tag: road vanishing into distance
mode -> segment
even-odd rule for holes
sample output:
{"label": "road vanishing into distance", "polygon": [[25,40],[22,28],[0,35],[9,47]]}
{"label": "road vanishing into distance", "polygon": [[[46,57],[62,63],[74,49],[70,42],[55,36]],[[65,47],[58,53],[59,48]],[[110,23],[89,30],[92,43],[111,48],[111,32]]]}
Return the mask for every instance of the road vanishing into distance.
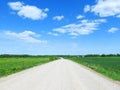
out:
{"label": "road vanishing into distance", "polygon": [[117,84],[110,80],[106,79],[103,77],[91,71],[80,65],[69,60],[61,59],[55,61],[39,66],[37,66],[33,68],[11,75],[7,77],[3,78],[0,79],[0,90],[120,90],[120,84]]}

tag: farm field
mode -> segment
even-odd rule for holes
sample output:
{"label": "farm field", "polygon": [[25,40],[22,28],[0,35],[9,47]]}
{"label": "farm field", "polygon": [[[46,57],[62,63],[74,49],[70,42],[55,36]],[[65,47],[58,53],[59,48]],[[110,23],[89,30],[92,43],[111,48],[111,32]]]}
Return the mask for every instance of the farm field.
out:
{"label": "farm field", "polygon": [[118,56],[111,56],[107,57],[109,56],[105,57],[84,57],[70,56],[72,57],[67,57],[67,58],[72,60],[73,61],[84,65],[98,72],[99,73],[100,73],[114,80],[120,81],[120,57]]}
{"label": "farm field", "polygon": [[13,57],[12,56],[8,57],[0,57],[0,77],[6,76],[20,71],[31,67],[46,63],[57,59],[57,57],[51,56],[36,57],[32,56],[34,57],[20,57],[22,56],[18,57],[19,56],[15,57],[17,56]]}

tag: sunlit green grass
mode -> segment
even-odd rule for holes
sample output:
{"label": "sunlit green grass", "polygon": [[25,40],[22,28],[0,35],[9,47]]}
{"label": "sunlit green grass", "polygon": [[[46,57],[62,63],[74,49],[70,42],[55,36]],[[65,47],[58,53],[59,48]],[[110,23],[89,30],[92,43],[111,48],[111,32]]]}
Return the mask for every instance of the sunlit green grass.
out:
{"label": "sunlit green grass", "polygon": [[18,72],[25,69],[35,66],[43,64],[54,60],[58,58],[54,57],[50,56],[52,57],[14,57],[4,58],[0,58],[0,77],[6,76],[11,74],[14,73]]}
{"label": "sunlit green grass", "polygon": [[120,57],[118,57],[112,56],[114,57],[70,57],[68,58],[76,62],[84,65],[102,74],[112,79],[120,81]]}

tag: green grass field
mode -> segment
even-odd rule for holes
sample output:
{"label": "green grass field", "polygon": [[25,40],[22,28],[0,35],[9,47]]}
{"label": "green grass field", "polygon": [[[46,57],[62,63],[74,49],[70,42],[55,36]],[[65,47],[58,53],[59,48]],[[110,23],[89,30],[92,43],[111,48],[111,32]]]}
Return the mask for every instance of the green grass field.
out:
{"label": "green grass field", "polygon": [[45,56],[43,57],[9,57],[5,58],[5,57],[0,58],[0,77],[6,76],[20,71],[31,67],[46,63],[57,59],[57,57],[51,57],[53,56],[50,57],[46,56],[48,57]]}
{"label": "green grass field", "polygon": [[120,57],[114,57],[116,56],[110,57],[78,57],[74,56],[72,57],[68,57],[68,59],[72,59],[71,60],[84,65],[102,74],[114,80],[116,80],[120,81]]}

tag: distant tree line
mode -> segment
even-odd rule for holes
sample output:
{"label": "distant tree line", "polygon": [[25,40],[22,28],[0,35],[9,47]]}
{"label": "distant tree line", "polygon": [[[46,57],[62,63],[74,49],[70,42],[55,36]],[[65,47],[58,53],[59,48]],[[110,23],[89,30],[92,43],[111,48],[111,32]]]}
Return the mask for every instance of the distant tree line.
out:
{"label": "distant tree line", "polygon": [[55,57],[59,58],[57,57],[61,58],[72,57],[79,57],[77,58],[82,57],[106,57],[110,56],[108,57],[113,56],[120,56],[120,54],[95,54],[81,55],[30,55],[24,54],[20,55],[6,54],[2,54],[1,53],[0,58],[4,58],[17,57],[22,57],[20,58],[24,57],[22,58],[29,57],[49,57],[54,58],[52,57],[57,58]]}
{"label": "distant tree line", "polygon": [[113,56],[120,56],[120,54],[89,54],[84,56],[85,57],[107,57],[110,56],[108,57]]}
{"label": "distant tree line", "polygon": [[17,57],[19,58],[22,57],[20,58],[24,57],[22,58],[29,57],[51,57],[51,58],[55,57],[55,58],[59,56],[55,55],[31,55],[23,54],[19,55],[9,54],[2,54],[1,53],[0,58],[6,58],[15,57],[16,58]]}
{"label": "distant tree line", "polygon": [[32,55],[25,55],[27,54],[20,55],[16,55],[6,54],[2,54],[1,53],[0,58],[4,58],[15,57],[32,57]]}
{"label": "distant tree line", "polygon": [[79,57],[77,58],[82,57],[80,58],[87,57],[114,57],[112,56],[116,57],[120,57],[120,54],[88,54],[86,55],[64,55],[61,57],[68,58],[72,58],[70,57],[74,58]]}

